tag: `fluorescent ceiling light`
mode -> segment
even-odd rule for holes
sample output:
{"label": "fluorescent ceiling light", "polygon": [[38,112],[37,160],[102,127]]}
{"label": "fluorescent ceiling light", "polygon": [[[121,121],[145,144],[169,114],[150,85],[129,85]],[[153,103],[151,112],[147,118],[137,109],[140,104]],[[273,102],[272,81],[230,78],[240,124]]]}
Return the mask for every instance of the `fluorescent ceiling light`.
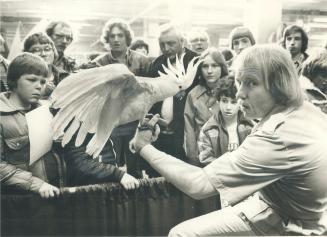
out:
{"label": "fluorescent ceiling light", "polygon": [[326,35],[311,35],[310,38],[310,40],[326,40]]}
{"label": "fluorescent ceiling light", "polygon": [[327,28],[327,23],[310,23],[306,24],[308,26],[306,27],[315,28]]}
{"label": "fluorescent ceiling light", "polygon": [[284,3],[312,3],[317,2],[317,0],[283,0]]}
{"label": "fluorescent ceiling light", "polygon": [[314,17],[312,21],[315,22],[327,23],[327,17],[315,17],[315,19]]}

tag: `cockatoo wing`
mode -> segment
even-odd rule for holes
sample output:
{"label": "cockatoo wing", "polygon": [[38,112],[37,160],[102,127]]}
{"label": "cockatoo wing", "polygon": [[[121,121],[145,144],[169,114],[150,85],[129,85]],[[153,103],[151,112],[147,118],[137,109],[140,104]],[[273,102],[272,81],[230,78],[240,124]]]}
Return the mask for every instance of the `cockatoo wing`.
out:
{"label": "cockatoo wing", "polygon": [[112,131],[116,126],[133,121],[142,119],[153,104],[164,99],[174,95],[178,92],[187,88],[192,84],[199,62],[195,63],[193,59],[189,64],[187,73],[185,71],[182,63],[178,59],[175,69],[168,61],[168,67],[163,68],[166,74],[161,73],[159,78],[146,78],[134,76],[124,64],[114,64],[85,70],[71,75],[61,82],[59,84],[52,94],[52,107],[59,110],[53,121],[54,140],[61,138],[64,147],[72,138],[75,133],[77,133],[75,145],[80,146],[84,141],[88,133],[95,133],[87,146],[86,152],[94,157],[98,156],[109,138]]}
{"label": "cockatoo wing", "polygon": [[[75,143],[76,146],[80,146],[88,133],[95,133],[87,148],[87,153],[91,154],[96,157],[100,152],[107,141],[114,127],[120,124],[130,122],[142,118],[149,108],[149,104],[146,111],[140,107],[145,99],[143,97],[147,97],[147,93],[152,92],[151,87],[145,83],[139,83],[134,75],[128,69],[124,64],[112,64],[107,66],[89,69],[72,75],[68,77],[59,84],[52,94],[52,107],[56,109],[60,109],[54,118],[53,123],[54,139],[61,138],[63,147],[69,142],[74,134],[78,131]],[[140,100],[138,109],[133,109],[135,106],[130,107],[133,101],[135,103]],[[128,112],[122,114],[123,109]]]}

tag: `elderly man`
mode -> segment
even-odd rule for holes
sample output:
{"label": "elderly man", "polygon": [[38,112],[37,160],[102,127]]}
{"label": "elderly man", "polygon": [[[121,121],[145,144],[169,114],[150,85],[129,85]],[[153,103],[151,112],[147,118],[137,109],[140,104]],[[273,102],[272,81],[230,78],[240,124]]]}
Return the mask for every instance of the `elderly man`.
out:
{"label": "elderly man", "polygon": [[51,38],[54,43],[56,48],[59,55],[59,56],[54,65],[59,69],[63,70],[66,72],[71,73],[75,71],[75,67],[76,63],[75,59],[65,56],[64,52],[65,52],[66,48],[72,43],[73,39],[73,34],[71,26],[67,23],[63,21],[53,21],[46,27],[46,31],[47,35]]}
{"label": "elderly man", "polygon": [[[133,39],[133,32],[128,23],[121,19],[111,19],[104,25],[100,39],[110,50],[94,59],[91,63],[97,66],[105,66],[105,65],[118,63],[125,64],[129,69],[132,72],[137,76],[146,76],[148,72],[150,64],[150,59],[143,54],[129,49],[130,46]],[[139,159],[137,159],[137,155],[133,154],[129,151],[128,144],[135,132],[137,126],[137,122],[131,122],[115,129],[112,134],[112,139],[118,160],[118,165],[122,165],[126,162],[128,174],[129,173],[138,178],[143,178],[141,164],[139,164]],[[113,161],[111,157],[108,161],[104,156],[103,162],[117,163],[117,160]]]}
{"label": "elderly man", "polygon": [[190,46],[191,49],[199,55],[209,47],[209,45],[210,41],[209,36],[205,30],[200,28],[193,28],[188,35],[188,42]]}
{"label": "elderly man", "polygon": [[[155,144],[155,146],[169,154],[176,156],[182,159],[185,159],[185,153],[183,148],[184,134],[184,109],[187,95],[190,90],[194,88],[194,86],[198,84],[197,80],[194,80],[193,85],[185,91],[181,91],[173,97],[168,98],[164,101],[154,105],[151,112],[161,114],[163,118],[170,122],[168,127],[162,128],[162,132],[158,140]],[[184,47],[185,43],[185,39],[180,31],[176,26],[169,24],[162,26],[159,38],[159,43],[162,55],[155,59],[151,65],[149,73],[150,77],[157,77],[160,71],[164,73],[163,66],[167,66],[167,59],[174,65],[176,61],[176,56],[180,58],[183,53],[184,55],[183,62],[186,66],[198,54]]]}
{"label": "elderly man", "polygon": [[290,52],[291,56],[299,75],[301,74],[302,66],[303,62],[308,58],[308,54],[305,52],[308,46],[308,37],[306,33],[302,27],[296,25],[292,25],[287,27],[284,31],[283,36],[282,46]]}
{"label": "elderly man", "polygon": [[239,55],[242,51],[243,50],[254,45],[255,45],[255,40],[252,33],[247,27],[241,26],[239,27],[237,27],[232,30],[229,37],[230,39],[230,43],[231,49],[236,53],[234,54]]}

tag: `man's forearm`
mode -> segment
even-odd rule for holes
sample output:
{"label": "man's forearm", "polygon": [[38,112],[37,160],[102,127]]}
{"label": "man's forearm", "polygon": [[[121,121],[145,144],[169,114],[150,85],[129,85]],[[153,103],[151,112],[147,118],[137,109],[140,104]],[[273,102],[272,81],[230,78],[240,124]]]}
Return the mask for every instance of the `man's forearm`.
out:
{"label": "man's forearm", "polygon": [[201,199],[218,194],[214,187],[212,186],[203,170],[200,168],[186,163],[178,159],[158,150],[151,145],[146,145],[141,149],[140,153],[143,158],[157,171],[171,183],[179,189],[185,193],[193,198],[197,199]]}

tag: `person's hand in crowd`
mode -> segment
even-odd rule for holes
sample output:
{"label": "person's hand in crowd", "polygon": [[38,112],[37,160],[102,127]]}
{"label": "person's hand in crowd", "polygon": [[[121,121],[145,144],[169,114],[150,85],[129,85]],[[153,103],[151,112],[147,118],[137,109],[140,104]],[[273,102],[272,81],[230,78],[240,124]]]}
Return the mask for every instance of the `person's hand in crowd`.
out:
{"label": "person's hand in crowd", "polygon": [[126,172],[127,172],[127,168],[126,163],[124,166],[119,166],[119,168],[118,166],[119,170]]}
{"label": "person's hand in crowd", "polygon": [[94,68],[98,66],[96,63],[97,62],[93,62],[89,61],[91,62],[82,63],[78,68],[79,69],[87,69]]}
{"label": "person's hand in crowd", "polygon": [[160,118],[159,114],[155,114],[151,119],[147,117],[141,122],[140,122],[135,134],[135,135],[131,141],[130,140],[129,147],[132,153],[138,153],[144,146],[150,144],[155,141],[156,141],[158,137],[160,132],[160,128],[158,124],[157,123]]}
{"label": "person's hand in crowd", "polygon": [[49,199],[47,198],[52,198],[56,196],[59,196],[60,192],[60,190],[56,187],[46,182],[44,182],[38,191],[38,192],[42,198]]}
{"label": "person's hand in crowd", "polygon": [[56,87],[54,83],[52,82],[54,81],[47,81],[45,86],[43,88],[41,92],[42,98],[48,98]]}
{"label": "person's hand in crowd", "polygon": [[132,176],[126,173],[125,173],[122,178],[120,182],[126,190],[134,189],[139,187],[140,184],[138,180]]}

